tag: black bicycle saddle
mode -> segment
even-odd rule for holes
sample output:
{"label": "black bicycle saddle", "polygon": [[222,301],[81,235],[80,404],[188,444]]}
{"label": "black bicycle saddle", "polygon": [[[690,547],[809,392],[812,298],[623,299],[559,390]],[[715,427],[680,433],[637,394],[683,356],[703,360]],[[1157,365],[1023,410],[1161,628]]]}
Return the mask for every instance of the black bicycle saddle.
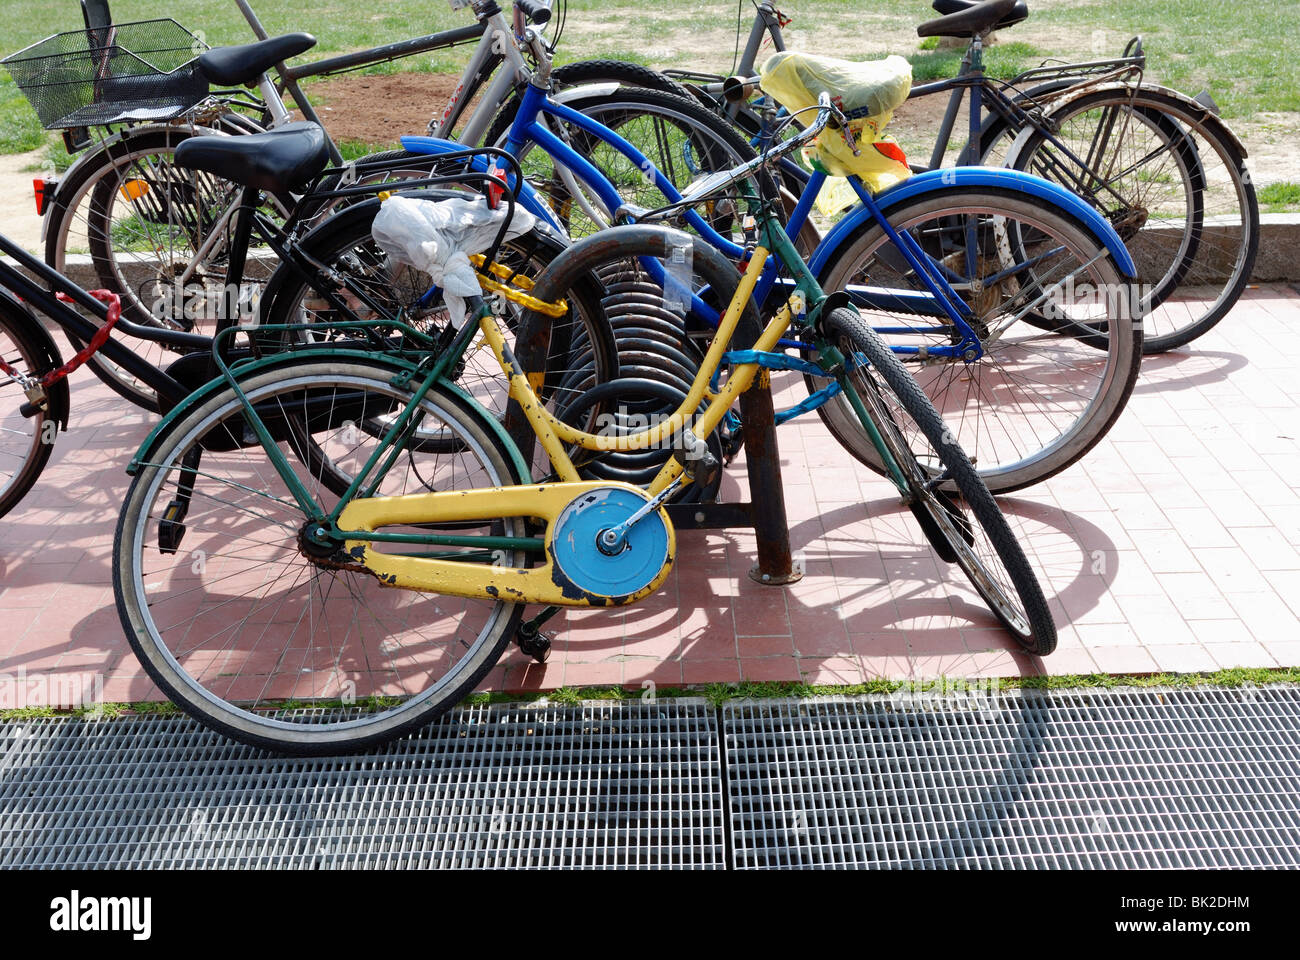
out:
{"label": "black bicycle saddle", "polygon": [[316,37],[306,33],[293,33],[243,45],[216,47],[203,53],[197,59],[199,70],[209,82],[222,86],[237,86],[251,83],[276,64],[305,52],[316,44]]}
{"label": "black bicycle saddle", "polygon": [[934,0],[933,8],[945,15],[922,24],[916,29],[920,37],[938,36],[943,37],[967,38],[981,35],[993,29],[1007,27],[1024,20],[1029,16],[1026,0],[946,0]]}
{"label": "black bicycle saddle", "polygon": [[324,169],[329,161],[328,142],[319,124],[302,121],[262,133],[236,136],[202,135],[188,138],[176,147],[174,161],[179,167],[204,171],[234,182],[274,193],[293,192],[304,186]]}

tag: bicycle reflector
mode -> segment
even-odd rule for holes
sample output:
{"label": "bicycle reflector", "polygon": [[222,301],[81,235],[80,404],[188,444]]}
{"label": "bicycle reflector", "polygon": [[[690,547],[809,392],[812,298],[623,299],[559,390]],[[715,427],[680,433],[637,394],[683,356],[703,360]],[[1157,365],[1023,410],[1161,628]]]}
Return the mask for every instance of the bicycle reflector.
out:
{"label": "bicycle reflector", "polygon": [[490,179],[486,185],[486,191],[489,210],[497,210],[504,195],[504,184],[506,183],[504,166],[494,157],[487,172]]}
{"label": "bicycle reflector", "polygon": [[898,163],[906,165],[907,159],[903,150],[896,143],[889,141],[877,141],[871,145],[880,153],[884,156]]}
{"label": "bicycle reflector", "polygon": [[44,209],[47,203],[56,192],[58,183],[57,179],[33,178],[34,198],[37,215],[43,215]]}
{"label": "bicycle reflector", "polygon": [[150,189],[149,184],[145,180],[138,178],[127,178],[119,188],[119,192],[124,199],[130,202],[138,200],[147,194]]}

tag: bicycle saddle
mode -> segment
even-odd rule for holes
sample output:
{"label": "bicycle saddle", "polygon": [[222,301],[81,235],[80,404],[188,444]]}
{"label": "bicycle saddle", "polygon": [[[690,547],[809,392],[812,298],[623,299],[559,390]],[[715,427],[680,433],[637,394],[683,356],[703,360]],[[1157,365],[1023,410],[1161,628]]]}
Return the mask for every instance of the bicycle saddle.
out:
{"label": "bicycle saddle", "polygon": [[816,105],[819,93],[828,92],[850,119],[866,116],[882,116],[891,112],[906,100],[911,87],[911,66],[906,60],[896,55],[881,60],[857,62],[783,50],[772,55],[762,66],[760,84],[763,90],[773,96],[788,110],[799,110]]}
{"label": "bicycle saddle", "polygon": [[[934,0],[932,8],[942,15],[946,15],[961,12],[975,7],[981,0]],[[1025,0],[1018,0],[1009,14],[1005,16],[994,25],[994,29],[1000,29],[1012,26],[1028,18],[1029,10]]]}
{"label": "bicycle saddle", "polygon": [[253,83],[260,75],[276,64],[305,52],[316,44],[315,36],[305,33],[293,33],[243,45],[219,47],[206,51],[197,58],[199,70],[209,82],[223,86],[235,86]]}
{"label": "bicycle saddle", "polygon": [[274,193],[293,192],[304,186],[325,168],[329,161],[328,142],[319,124],[304,121],[292,123],[264,133],[235,136],[203,135],[191,137],[177,146],[174,157],[177,166],[207,172],[237,183]]}
{"label": "bicycle saddle", "polygon": [[967,0],[935,0],[934,8],[941,12],[948,11],[946,15],[923,23],[916,29],[919,37],[931,36],[965,38],[979,36],[997,27],[1009,26],[1027,18],[1028,12],[1025,0],[984,0],[974,4]]}

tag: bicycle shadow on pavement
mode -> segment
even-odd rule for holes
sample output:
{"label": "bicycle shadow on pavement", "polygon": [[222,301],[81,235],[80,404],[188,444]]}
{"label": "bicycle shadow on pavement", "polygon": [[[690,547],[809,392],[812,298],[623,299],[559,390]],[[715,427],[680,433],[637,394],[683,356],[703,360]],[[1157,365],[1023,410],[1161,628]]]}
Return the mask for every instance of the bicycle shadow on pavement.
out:
{"label": "bicycle shadow on pavement", "polygon": [[1197,389],[1228,380],[1230,376],[1248,366],[1249,360],[1243,354],[1182,348],[1176,351],[1143,357],[1141,371],[1133,393],[1138,395]]}

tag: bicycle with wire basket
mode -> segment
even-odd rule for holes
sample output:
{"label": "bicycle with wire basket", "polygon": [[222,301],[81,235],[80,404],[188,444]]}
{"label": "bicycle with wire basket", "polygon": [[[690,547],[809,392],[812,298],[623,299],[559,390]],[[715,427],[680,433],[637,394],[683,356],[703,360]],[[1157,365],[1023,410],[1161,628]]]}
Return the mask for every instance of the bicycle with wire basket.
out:
{"label": "bicycle with wire basket", "polygon": [[[676,553],[673,525],[664,508],[673,493],[719,469],[703,440],[766,367],[793,359],[773,351],[792,324],[817,345],[808,369],[849,397],[887,465],[887,475],[941,559],[963,570],[981,601],[1026,650],[1045,655],[1055,646],[1055,628],[1036,576],[995,501],[914,380],[854,309],[822,290],[780,225],[781,198],[765,177],[761,197],[747,190],[760,159],[730,171],[678,203],[569,246],[536,280],[531,294],[559,311],[575,277],[589,276],[611,259],[689,260],[727,308],[688,396],[670,417],[636,433],[593,433],[549,413],[529,382],[525,352],[544,350],[545,315],[529,313],[512,349],[487,303],[472,297],[470,321],[445,346],[406,329],[405,349],[379,354],[310,342],[280,356],[227,363],[213,351],[222,376],[168,415],[137,452],[114,545],[114,583],[122,622],[136,654],[160,689],[203,723],[247,743],[297,755],[331,753],[381,743],[434,719],[477,685],[513,639],[541,660],[536,626],[561,607],[619,607],[646,597],[665,581]],[[712,247],[658,222],[734,183],[756,218],[748,230],[754,253],[742,275]],[[528,453],[502,424],[453,385],[452,375],[480,334],[508,385],[515,415],[549,457],[550,475],[534,482]],[[668,445],[673,455],[648,486],[580,478],[579,459],[606,449],[646,449]],[[763,325],[750,298],[771,253],[796,277],[788,302]],[[340,495],[294,449],[288,417],[307,430],[311,445],[353,479]],[[824,95],[808,137],[840,116]],[[545,606],[528,624],[520,622],[527,602]],[[725,363],[726,382],[709,385]]]}
{"label": "bicycle with wire basket", "polygon": [[[307,120],[320,121],[300,86],[305,79],[329,76],[456,45],[475,44],[452,98],[430,119],[429,132],[448,136],[459,124],[466,143],[480,139],[498,103],[509,97],[520,65],[515,46],[501,43],[498,35],[509,29],[492,0],[473,0],[474,21],[466,26],[307,63],[284,63],[310,49],[316,42],[308,33],[269,37],[248,0],[235,0],[258,41],[214,50],[173,21],[157,21],[155,26],[113,23],[106,0],[81,0],[87,29],[60,34],[5,61],[48,129],[63,129],[70,154],[92,143],[62,176],[37,179],[37,209],[44,215],[45,262],[66,274],[84,250],[98,284],[119,294],[125,316],[137,325],[192,329],[183,308],[219,294],[235,205],[242,193],[235,183],[178,171],[171,160],[178,145],[196,134],[244,135],[287,125],[295,106]],[[395,150],[360,158],[362,172],[347,163],[327,133],[327,146],[340,186],[367,176],[389,179],[426,176],[429,162]],[[614,81],[671,91],[677,86],[644,67],[607,61],[578,61],[557,70],[558,82]],[[90,360],[91,369],[120,395],[148,409],[157,401],[149,386],[97,353]],[[117,99],[128,77],[118,75],[147,56],[159,62],[147,79],[159,95],[154,103]],[[79,97],[75,110],[59,110],[39,69],[62,57],[63,98]],[[245,266],[246,282],[265,281],[277,263],[271,251],[256,244]],[[282,219],[295,202],[294,196],[269,193],[264,196],[266,214]],[[152,341],[136,341],[135,350],[162,364],[167,353]],[[551,18],[545,7],[533,4],[531,15],[544,24]],[[407,163],[375,167],[376,163],[401,158]],[[328,201],[316,216],[321,217],[340,201]],[[159,312],[178,302],[179,312]],[[165,27],[165,43],[154,35]]]}

